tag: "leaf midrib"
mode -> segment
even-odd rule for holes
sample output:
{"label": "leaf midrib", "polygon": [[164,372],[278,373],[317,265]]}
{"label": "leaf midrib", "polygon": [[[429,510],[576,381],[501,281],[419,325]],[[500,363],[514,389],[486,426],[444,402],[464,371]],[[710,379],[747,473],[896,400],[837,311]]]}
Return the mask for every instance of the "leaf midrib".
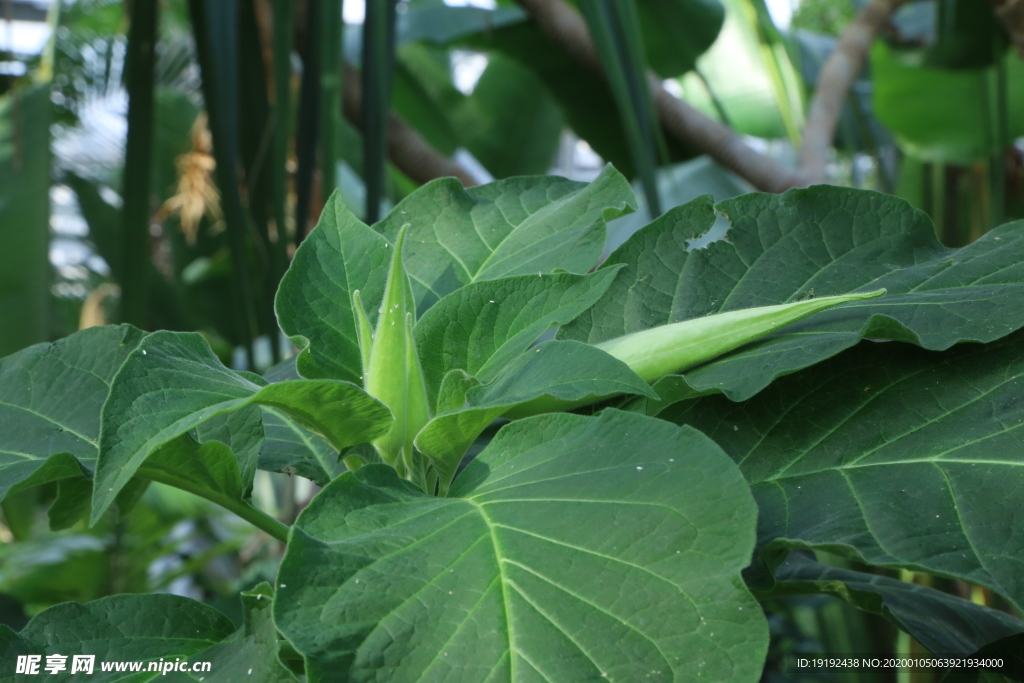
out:
{"label": "leaf midrib", "polygon": [[89,438],[48,416],[37,412],[27,407],[9,403],[3,403],[2,405],[6,406],[26,412],[42,419],[45,421],[58,427],[63,431],[71,434],[95,448],[98,448],[98,441]]}
{"label": "leaf midrib", "polygon": [[[793,475],[798,476],[826,471],[891,464],[899,464],[920,461],[956,462],[939,456],[1009,432],[1024,426],[1021,424],[984,435],[981,439],[959,444],[953,448],[927,458],[912,460],[891,461],[887,463],[875,463],[859,464],[864,460],[880,450],[945,419],[979,402],[1022,376],[1018,374],[1004,379],[972,399],[940,414],[924,422],[917,424],[895,437],[861,454],[850,463],[824,469]],[[781,470],[761,481],[766,481],[789,478],[782,476],[794,466],[805,459],[809,453],[832,436],[865,408],[879,399],[887,397],[887,393],[894,387],[908,380],[935,369],[927,366],[902,377],[874,395],[849,414],[838,424],[830,429],[813,444],[804,450],[799,457],[790,462]],[[983,352],[979,350],[971,356]],[[1020,465],[1024,463],[1012,463]]]}
{"label": "leaf midrib", "polygon": [[[510,680],[515,681],[516,658],[511,653],[521,654],[515,646],[511,617],[510,603],[508,591],[509,583],[502,560],[504,555],[499,545],[494,523],[482,505],[469,498],[462,499],[477,509],[480,516],[488,528],[488,533],[491,539],[493,552],[498,569],[501,586],[503,611],[505,616],[507,639],[507,649],[510,659]],[[529,663],[529,658],[524,657]]]}

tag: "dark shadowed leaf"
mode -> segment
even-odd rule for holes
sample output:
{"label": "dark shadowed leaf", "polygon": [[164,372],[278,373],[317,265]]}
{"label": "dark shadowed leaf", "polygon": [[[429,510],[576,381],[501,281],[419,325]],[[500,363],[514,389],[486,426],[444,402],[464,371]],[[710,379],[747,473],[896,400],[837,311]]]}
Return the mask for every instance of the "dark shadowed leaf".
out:
{"label": "dark shadowed leaf", "polygon": [[1024,604],[1024,536],[1017,521],[1024,512],[1021,494],[1024,489],[1024,403],[1020,399],[1024,378],[1024,334],[1018,333],[989,345],[964,345],[940,354],[901,344],[866,344],[807,371],[780,380],[752,400],[737,405],[718,395],[680,403],[661,414],[668,419],[694,426],[710,436],[734,458],[752,486],[760,507],[759,543],[797,547],[818,547],[878,565],[901,567],[958,578],[993,589],[1018,606]]}
{"label": "dark shadowed leaf", "polygon": [[933,653],[967,655],[998,639],[1024,632],[1024,623],[1010,615],[931,588],[886,577],[834,567],[816,562],[813,557],[800,552],[792,552],[786,562],[776,571],[775,578],[779,583],[772,594],[801,593],[817,591],[834,595],[861,609],[883,616],[910,634]]}

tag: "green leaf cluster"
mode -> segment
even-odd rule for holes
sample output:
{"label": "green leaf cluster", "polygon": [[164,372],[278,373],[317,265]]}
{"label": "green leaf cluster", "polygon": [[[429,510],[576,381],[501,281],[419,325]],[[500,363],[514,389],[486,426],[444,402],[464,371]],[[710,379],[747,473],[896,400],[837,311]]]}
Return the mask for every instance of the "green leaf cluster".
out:
{"label": "green leaf cluster", "polygon": [[[1004,226],[963,250],[943,248],[924,215],[892,196],[830,187],[739,197],[715,206],[707,196],[669,210],[600,262],[608,220],[635,208],[628,182],[609,167],[590,185],[554,178],[516,178],[469,190],[443,180],[419,188],[374,227],[359,222],[336,195],[298,251],[276,297],[277,319],[299,354],[264,377],[225,368],[199,334],[98,327],[0,359],[0,491],[5,495],[57,480],[63,493],[50,518],[63,527],[89,512],[93,524],[141,481],[163,482],[216,502],[287,545],[274,584],[243,595],[246,619],[237,630],[212,608],[171,596],[119,596],[42,611],[22,631],[0,630],[6,652],[65,654],[64,624],[76,623],[79,650],[118,659],[209,658],[216,680],[243,680],[250,668],[269,681],[438,680],[686,680],[757,681],[768,650],[768,626],[758,601],[809,593],[830,595],[885,618],[937,653],[971,653],[1024,631],[1019,618],[938,591],[820,561],[806,551],[823,550],[863,563],[963,580],[988,588],[1018,610],[1024,607],[1024,535],[1020,533],[1024,355],[1024,252],[1019,225]],[[289,529],[249,500],[256,468],[305,476],[323,487]],[[720,215],[732,224],[725,240],[700,242]],[[130,618],[136,630],[114,628]]]}

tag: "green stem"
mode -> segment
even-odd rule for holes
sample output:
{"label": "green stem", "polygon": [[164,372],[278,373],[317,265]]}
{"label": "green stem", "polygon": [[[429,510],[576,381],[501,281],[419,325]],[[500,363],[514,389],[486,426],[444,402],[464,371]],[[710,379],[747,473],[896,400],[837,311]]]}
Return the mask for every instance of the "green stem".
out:
{"label": "green stem", "polygon": [[287,543],[289,527],[258,509],[247,503],[201,486],[195,483],[165,471],[143,467],[137,472],[136,476],[177,488],[201,497],[226,509],[283,543]]}

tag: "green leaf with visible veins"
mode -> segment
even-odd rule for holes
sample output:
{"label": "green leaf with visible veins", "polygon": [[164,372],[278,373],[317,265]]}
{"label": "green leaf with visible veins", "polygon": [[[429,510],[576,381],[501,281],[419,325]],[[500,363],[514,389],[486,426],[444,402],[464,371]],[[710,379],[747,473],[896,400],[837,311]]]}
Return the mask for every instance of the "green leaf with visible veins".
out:
{"label": "green leaf with visible veins", "polygon": [[33,346],[0,360],[0,468],[0,501],[9,493],[55,480],[89,474],[95,464],[100,428],[100,412],[116,372],[146,334],[126,325],[90,328],[55,342]]}
{"label": "green leaf with visible veins", "polygon": [[[268,643],[269,634],[265,625],[256,629],[257,636],[250,635],[253,607],[247,603],[246,626],[238,633],[229,619],[215,609],[188,598],[165,594],[127,595],[107,597],[83,604],[68,602],[50,608],[33,617],[19,634],[0,624],[0,657],[13,663],[19,655],[41,655],[40,672],[44,675],[47,655],[66,656],[64,676],[69,675],[74,655],[95,655],[93,672],[61,679],[104,682],[165,680],[163,671],[146,671],[148,663],[175,662],[179,659],[191,663],[210,662],[210,672],[173,673],[174,680],[205,681],[251,680],[255,683],[273,683],[296,680],[281,673],[281,668],[255,666],[256,662],[270,664],[270,654],[276,659],[276,638]],[[124,671],[101,672],[101,662],[145,662],[142,672],[131,674]],[[0,681],[24,680],[10,666],[0,676]],[[237,677],[225,679],[224,671],[233,671]],[[247,659],[254,663],[244,669],[239,663]]]}
{"label": "green leaf with visible veins", "polygon": [[608,288],[615,276],[615,269],[610,269],[593,274],[581,275],[566,273],[535,276],[522,276],[476,283],[460,289],[446,297],[424,314],[414,329],[416,344],[421,360],[429,399],[435,407],[443,378],[451,370],[460,369],[484,383],[492,381],[503,368],[522,353],[544,332],[555,325],[567,323],[594,304]]}
{"label": "green leaf with visible veins", "polygon": [[756,397],[739,405],[717,395],[679,403],[660,416],[696,427],[716,441],[739,464],[759,503],[759,543],[763,546],[817,547],[878,565],[900,567],[952,577],[992,588],[1020,608],[1024,603],[1024,537],[1020,522],[1024,507],[1024,400],[1024,331],[987,345],[964,345],[940,354],[901,344],[866,344],[812,369],[778,381]]}
{"label": "green leaf with visible veins", "polygon": [[288,416],[278,410],[264,407],[263,412],[263,424],[265,432],[265,438],[259,458],[259,469],[267,471],[298,475],[309,479],[318,485],[324,486],[337,474],[340,467],[343,472],[344,467],[339,464],[338,452],[320,436],[304,428]]}
{"label": "green leaf with visible veins", "polygon": [[214,664],[209,673],[200,674],[207,683],[234,683],[238,681],[257,681],[261,683],[297,683],[299,679],[280,662],[279,655],[279,639],[272,619],[273,591],[269,583],[263,582],[252,589],[241,593],[243,612],[243,626],[223,641],[191,657],[192,661],[209,661]]}
{"label": "green leaf with visible veins", "polygon": [[371,321],[376,319],[378,306],[383,296],[392,241],[386,239],[358,220],[345,206],[337,190],[327,202],[316,228],[303,240],[282,280],[275,299],[275,308],[281,328],[301,351],[297,360],[298,372],[304,377],[314,379],[335,379],[359,383],[362,375],[362,365],[355,314],[352,307],[352,291],[359,290]]}
{"label": "green leaf with visible veins", "polygon": [[492,421],[514,409],[525,411],[520,417],[547,412],[556,412],[618,394],[632,394],[656,397],[648,385],[623,362],[592,346],[572,341],[548,341],[528,350],[505,367],[490,384],[466,388],[463,405],[436,416],[417,434],[416,447],[431,459],[440,476],[442,492],[446,492],[460,462],[470,445]]}
{"label": "green leaf with visible veins", "polygon": [[367,466],[337,478],[299,516],[279,572],[274,622],[292,644],[332,681],[372,681],[385,673],[388,681],[510,681],[677,680],[699,670],[709,681],[756,681],[760,675],[768,637],[764,614],[739,577],[753,549],[756,509],[740,473],[715,444],[698,432],[646,417],[608,410],[599,417],[545,415],[506,425],[456,481],[448,499],[424,495],[384,466]]}
{"label": "green leaf with visible veins", "polygon": [[466,284],[525,274],[549,273],[558,269],[580,273],[587,272],[597,263],[606,240],[606,221],[636,210],[632,188],[622,175],[609,166],[590,184],[550,176],[510,178],[465,190],[457,180],[450,178],[431,181],[408,196],[374,228],[393,241],[404,224],[410,225],[405,252],[405,267],[411,279],[418,310],[422,313],[437,301]]}
{"label": "green leaf with visible veins", "polygon": [[[322,487],[345,468],[339,463],[338,452],[320,436],[306,429],[284,413],[274,408],[262,407],[265,438],[259,454],[258,466],[261,470],[304,476]],[[297,357],[292,356],[264,373],[264,378],[271,383],[300,379],[296,366]]]}
{"label": "green leaf with visible veins", "polygon": [[[93,521],[97,520],[142,464],[155,467],[155,462],[147,460],[156,449],[213,418],[258,404],[278,409],[306,427],[317,431],[338,450],[372,439],[387,429],[391,421],[390,411],[355,385],[333,380],[297,380],[260,386],[261,378],[235,373],[221,364],[201,335],[194,333],[155,332],[151,335],[128,357],[112,384],[109,398],[103,408],[99,457],[94,482]],[[254,462],[242,468],[247,474],[256,466]]]}
{"label": "green leaf with visible veins", "polygon": [[777,587],[771,595],[802,594],[813,591],[831,594],[861,609],[883,616],[911,635],[933,653],[967,655],[998,639],[1024,632],[1024,623],[1008,614],[931,588],[886,577],[821,564],[801,552],[792,552],[776,572]]}
{"label": "green leaf with visible veins", "polygon": [[633,235],[601,268],[623,267],[612,286],[591,310],[560,330],[559,337],[596,343],[642,329],[721,312],[796,301],[806,298],[887,289],[883,298],[845,304],[816,315],[683,374],[682,379],[670,377],[654,386],[663,399],[720,391],[736,402],[756,394],[775,378],[817,363],[867,338],[905,341],[940,351],[962,341],[992,342],[1024,325],[1024,233],[1016,223],[992,230],[972,245],[958,250],[941,247],[926,215],[896,197],[860,190],[822,186],[775,195],[751,194],[723,202],[716,208],[733,223],[726,240],[689,250],[689,244],[709,231],[716,215],[708,196],[678,207]]}

